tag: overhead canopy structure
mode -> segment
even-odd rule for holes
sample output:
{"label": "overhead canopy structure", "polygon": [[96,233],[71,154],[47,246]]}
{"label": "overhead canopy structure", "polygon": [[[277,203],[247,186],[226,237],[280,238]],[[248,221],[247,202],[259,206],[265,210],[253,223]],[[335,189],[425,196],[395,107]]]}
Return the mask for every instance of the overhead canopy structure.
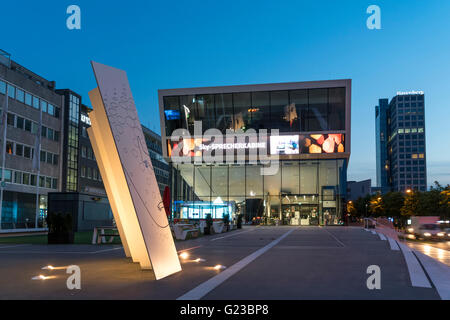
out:
{"label": "overhead canopy structure", "polygon": [[99,87],[89,92],[89,95],[93,108],[89,115],[92,125],[88,130],[89,136],[118,229],[123,243],[126,256],[132,258],[133,262],[139,263],[142,269],[153,269],[156,279],[160,279],[180,271],[181,267],[163,204],[135,105],[129,85],[126,73],[122,70],[94,62],[91,64]]}

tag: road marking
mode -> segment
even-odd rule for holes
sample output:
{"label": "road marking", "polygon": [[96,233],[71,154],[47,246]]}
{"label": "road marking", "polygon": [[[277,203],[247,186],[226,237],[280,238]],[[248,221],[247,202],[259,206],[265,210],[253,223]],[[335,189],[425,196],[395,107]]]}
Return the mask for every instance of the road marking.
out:
{"label": "road marking", "polygon": [[450,267],[437,261],[430,257],[418,251],[413,252],[422,264],[427,273],[434,285],[438,293],[443,300],[450,300]]}
{"label": "road marking", "polygon": [[371,231],[372,234],[376,234],[376,231],[372,230]]}
{"label": "road marking", "polygon": [[400,249],[396,241],[393,239],[389,237],[386,239],[388,239],[390,246],[391,250],[399,251]]}
{"label": "road marking", "polygon": [[297,229],[292,229],[281,236],[267,245],[259,249],[253,253],[239,261],[224,271],[196,287],[178,298],[176,300],[199,300],[211,291],[231,277],[253,261],[260,256],[276,245],[290,234]]}
{"label": "road marking", "polygon": [[118,247],[107,249],[96,251],[90,253],[93,254],[104,252],[116,250],[123,249],[122,245],[121,247]]}
{"label": "road marking", "polygon": [[430,288],[432,287],[425,273],[416,257],[413,253],[409,247],[404,244],[397,242],[402,252],[406,262],[409,273],[412,286],[417,287],[421,287]]}
{"label": "road marking", "polygon": [[251,230],[244,231],[237,233],[236,233],[226,236],[216,238],[209,240],[211,241],[215,241],[217,240],[226,238],[234,236],[248,232],[253,231],[254,231],[253,229]]}
{"label": "road marking", "polygon": [[0,246],[0,249],[10,248],[17,247],[26,246],[29,244],[21,244],[17,245],[5,246]]}
{"label": "road marking", "polygon": [[387,240],[385,236],[384,235],[384,234],[378,232],[377,234],[378,234],[381,240]]}
{"label": "road marking", "polygon": [[325,228],[322,229],[324,230],[334,238],[342,247],[346,247],[344,243],[343,243],[335,236]]}

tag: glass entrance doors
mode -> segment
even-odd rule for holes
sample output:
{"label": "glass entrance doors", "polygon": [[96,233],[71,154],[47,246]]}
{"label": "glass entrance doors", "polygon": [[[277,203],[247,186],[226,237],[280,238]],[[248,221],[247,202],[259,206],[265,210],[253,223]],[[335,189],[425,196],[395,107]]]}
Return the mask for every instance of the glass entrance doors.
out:
{"label": "glass entrance doors", "polygon": [[319,208],[318,199],[319,199],[317,194],[302,195],[283,195],[281,199],[282,205],[281,204],[282,212],[283,224],[292,225],[318,225],[320,221],[319,216]]}

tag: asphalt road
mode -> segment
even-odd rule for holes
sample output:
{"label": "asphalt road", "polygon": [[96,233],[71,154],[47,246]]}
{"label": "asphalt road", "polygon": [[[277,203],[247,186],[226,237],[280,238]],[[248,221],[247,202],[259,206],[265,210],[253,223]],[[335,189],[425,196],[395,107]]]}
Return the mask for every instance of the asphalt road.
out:
{"label": "asphalt road", "polygon": [[[243,299],[247,300],[274,299],[290,300],[305,299],[441,299],[439,292],[431,281],[429,287],[413,286],[414,273],[422,270],[411,271],[403,250],[392,250],[388,241],[381,240],[380,236],[356,227],[246,227],[242,230],[176,243],[179,252],[186,251],[191,256],[182,262],[183,271],[161,280],[156,281],[151,271],[141,271],[138,266],[125,257],[122,246],[96,245],[0,245],[0,299],[220,299]],[[81,269],[81,290],[67,290],[66,281],[69,276],[64,267],[77,264]],[[379,266],[381,273],[381,289],[369,290],[366,283],[369,276],[367,268],[373,265]],[[54,271],[40,270],[46,264],[62,268]],[[31,280],[41,274],[53,277],[46,280]],[[218,270],[212,268],[219,264],[227,268]],[[195,262],[198,257],[206,261]]]}

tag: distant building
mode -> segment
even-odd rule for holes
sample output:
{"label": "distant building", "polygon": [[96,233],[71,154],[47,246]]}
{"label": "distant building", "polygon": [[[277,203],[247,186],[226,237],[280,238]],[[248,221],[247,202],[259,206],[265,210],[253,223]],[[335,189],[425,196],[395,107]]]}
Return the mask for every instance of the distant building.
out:
{"label": "distant building", "polygon": [[376,109],[377,182],[377,186],[381,188],[383,193],[389,190],[402,192],[408,189],[426,191],[427,187],[426,158],[425,119],[424,104],[424,96],[423,92],[417,91],[411,92],[398,92],[396,96],[390,101],[389,106],[386,105],[386,99],[381,99],[380,104]]}
{"label": "distant building", "polygon": [[389,103],[388,99],[379,99],[379,104],[376,108],[375,114],[376,120],[376,179],[377,185],[380,189],[383,194],[390,190],[390,186],[388,178],[389,168],[388,151],[387,147],[388,131],[388,121],[387,119],[389,107]]}
{"label": "distant building", "polygon": [[364,197],[372,194],[371,179],[366,179],[368,180],[358,181],[348,181],[347,184],[347,200],[355,201],[356,200],[361,197]]}
{"label": "distant building", "polygon": [[[55,92],[55,82],[47,80],[11,60],[10,55],[0,49],[0,106],[2,114],[2,121],[0,135],[1,142],[0,163],[3,168],[0,188],[2,193],[2,197],[0,217],[0,228],[4,230],[34,228],[43,227],[45,223],[44,219],[47,212],[47,196],[49,192],[60,191],[62,187],[61,181],[62,167],[61,163],[63,122],[64,113],[62,97]],[[6,128],[6,139],[2,138]],[[7,114],[3,113],[8,106]]]}
{"label": "distant building", "polygon": [[168,163],[164,159],[162,155],[162,151],[161,136],[146,127],[142,125],[142,128],[146,142],[149,154],[158,184],[159,189],[162,196],[166,186],[168,186],[169,182],[169,172],[170,172]]}

